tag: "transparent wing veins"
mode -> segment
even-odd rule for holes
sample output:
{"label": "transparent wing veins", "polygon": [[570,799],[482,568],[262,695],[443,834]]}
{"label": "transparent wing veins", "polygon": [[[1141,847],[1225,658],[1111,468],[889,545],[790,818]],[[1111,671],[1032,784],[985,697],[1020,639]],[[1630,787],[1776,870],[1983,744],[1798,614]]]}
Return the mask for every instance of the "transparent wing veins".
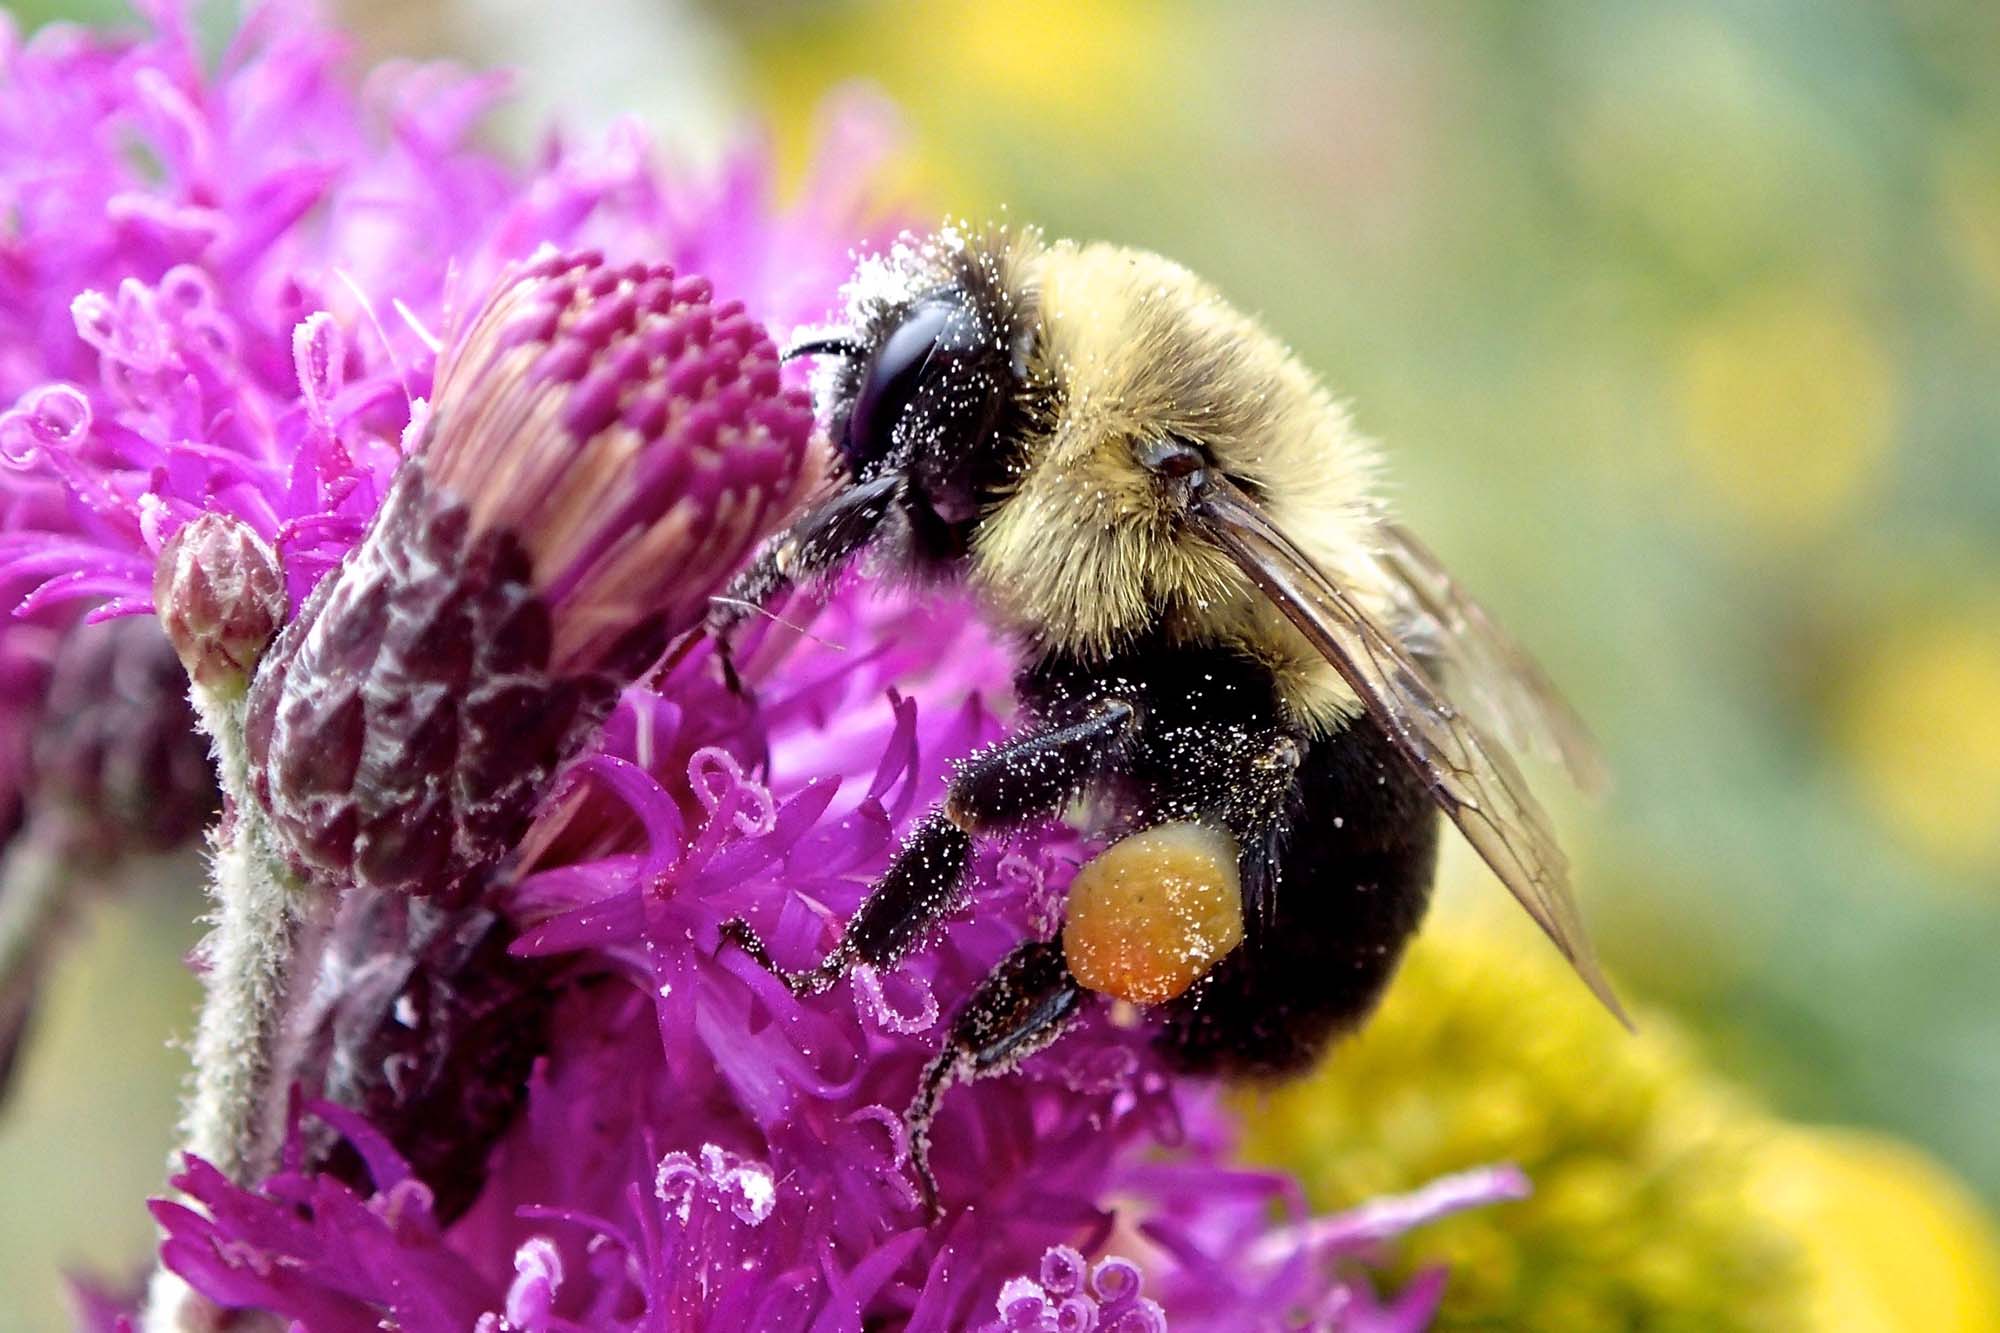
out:
{"label": "transparent wing veins", "polygon": [[1507,745],[1561,765],[1580,789],[1598,795],[1609,783],[1598,747],[1586,724],[1565,701],[1536,661],[1456,580],[1420,538],[1398,523],[1379,523],[1378,562],[1399,594],[1427,654],[1435,654],[1439,667],[1426,673],[1442,689],[1447,681],[1467,695],[1466,701]]}
{"label": "transparent wing veins", "polygon": [[1567,863],[1548,820],[1511,758],[1441,694],[1434,681],[1387,628],[1336,586],[1235,487],[1218,479],[1194,501],[1193,511],[1207,533],[1325,657],[1385,729],[1394,746],[1428,785],[1431,796],[1614,1016],[1629,1027],[1631,1022],[1594,957],[1569,888]]}

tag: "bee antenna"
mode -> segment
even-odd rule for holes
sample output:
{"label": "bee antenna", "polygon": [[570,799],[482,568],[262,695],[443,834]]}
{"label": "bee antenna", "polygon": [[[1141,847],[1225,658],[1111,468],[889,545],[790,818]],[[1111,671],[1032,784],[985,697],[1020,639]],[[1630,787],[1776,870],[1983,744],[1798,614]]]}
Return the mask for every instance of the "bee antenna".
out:
{"label": "bee antenna", "polygon": [[841,652],[847,651],[845,647],[814,634],[803,625],[785,619],[755,603],[744,599],[713,594],[708,600],[711,604],[738,608],[748,613],[762,616],[776,624],[830,650]]}
{"label": "bee antenna", "polygon": [[789,362],[799,358],[826,355],[835,355],[855,359],[864,357],[868,350],[865,344],[851,335],[834,335],[794,342],[783,351],[780,358],[782,362]]}

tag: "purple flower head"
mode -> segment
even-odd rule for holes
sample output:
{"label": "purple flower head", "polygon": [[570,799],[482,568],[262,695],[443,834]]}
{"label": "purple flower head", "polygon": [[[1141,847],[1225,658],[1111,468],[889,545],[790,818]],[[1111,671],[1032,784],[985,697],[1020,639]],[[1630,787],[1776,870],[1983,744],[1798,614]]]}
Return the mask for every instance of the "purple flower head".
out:
{"label": "purple flower head", "polygon": [[[803,999],[721,937],[724,921],[750,917],[783,963],[818,959],[966,753],[1005,734],[1013,655],[958,594],[871,589],[863,576],[780,609],[734,643],[735,688],[708,643],[654,660],[813,477],[803,408],[760,329],[816,320],[832,303],[860,231],[870,131],[835,137],[845,170],[816,176],[803,205],[777,213],[755,155],[697,181],[664,171],[632,125],[518,168],[467,145],[494,84],[407,66],[380,73],[358,97],[334,73],[339,42],[286,6],[255,10],[212,74],[199,67],[178,8],[163,4],[155,36],[122,44],[67,33],[1,47],[0,188],[23,220],[0,248],[0,445],[0,591],[21,608],[14,629],[147,610],[162,549],[203,514],[229,515],[276,553],[289,623],[255,665],[245,728],[255,794],[290,851],[338,901],[282,1056],[297,1098],[279,1169],[245,1182],[192,1158],[161,1202],[162,1260],[208,1300],[321,1330],[627,1330],[1096,1329],[1421,1328],[1435,1281],[1378,1304],[1364,1263],[1422,1208],[1313,1221],[1286,1178],[1229,1166],[1231,1126],[1212,1090],[1169,1073],[1140,1022],[1100,1004],[1016,1073],[953,1089],[929,1129],[944,1219],[925,1210],[903,1117],[953,1011],[1020,939],[1054,932],[1071,872],[1092,849],[1055,820],[976,853],[963,910],[902,965]],[[1490,1178],[1453,1203],[1507,1198],[1516,1182]],[[170,577],[168,621],[203,609]]]}
{"label": "purple flower head", "polygon": [[655,657],[666,639],[692,626],[706,612],[708,594],[746,556],[749,546],[790,509],[801,487],[811,415],[803,390],[781,388],[776,348],[739,301],[716,302],[710,281],[657,264],[606,265],[598,256],[550,254],[521,268],[501,285],[442,363],[421,463],[430,488],[464,499],[469,539],[505,532],[520,542],[552,619],[551,670],[564,673]]}
{"label": "purple flower head", "polygon": [[802,391],[780,386],[776,348],[736,302],[715,303],[708,282],[654,264],[607,265],[599,256],[550,254],[509,271],[445,356],[416,450],[401,464],[365,537],[287,626],[251,689],[246,735],[255,791],[299,862],[328,882],[425,893],[449,891],[499,859],[524,830],[554,774],[596,731],[624,687],[706,611],[707,598],[790,505],[805,475],[811,416]]}
{"label": "purple flower head", "polygon": [[99,616],[147,610],[159,551],[185,521],[214,510],[242,519],[280,556],[293,606],[347,553],[379,506],[417,400],[430,392],[436,336],[509,263],[544,245],[598,248],[614,258],[660,260],[716,280],[779,331],[822,316],[855,244],[874,226],[870,184],[895,135],[879,103],[852,95],[830,106],[822,157],[797,205],[772,199],[767,150],[755,143],[731,152],[710,172],[669,174],[643,128],[624,121],[598,141],[550,141],[525,169],[475,146],[473,136],[506,80],[405,62],[377,69],[358,89],[343,73],[350,47],[302,0],[256,4],[211,68],[204,68],[183,2],[144,5],[151,32],[126,39],[53,24],[25,41],[0,21],[0,376],[0,829],[16,821],[33,715],[56,639],[85,610]]}

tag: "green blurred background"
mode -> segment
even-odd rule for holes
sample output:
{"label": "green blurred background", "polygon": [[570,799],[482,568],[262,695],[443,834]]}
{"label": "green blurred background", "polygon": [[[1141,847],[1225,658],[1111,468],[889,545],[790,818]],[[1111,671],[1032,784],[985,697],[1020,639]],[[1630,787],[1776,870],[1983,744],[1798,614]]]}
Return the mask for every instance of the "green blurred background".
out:
{"label": "green blurred background", "polygon": [[[1269,321],[1388,444],[1403,513],[1540,655],[1602,734],[1618,779],[1607,804],[1560,807],[1588,914],[1624,988],[1682,1013],[1718,1063],[1793,1119],[1879,1127],[1921,1143],[1990,1203],[2000,1200],[2000,6],[1988,0],[1230,4],[932,3],[536,6],[525,0],[400,4],[347,5],[367,56],[436,55],[522,67],[523,125],[549,107],[584,129],[631,108],[694,150],[743,117],[763,118],[796,169],[820,97],[854,77],[879,83],[906,115],[911,145],[898,192],[916,217],[995,214],[1173,254]],[[29,1058],[25,1094],[0,1123],[0,1291],[33,1293],[25,1327],[52,1315],[54,1263],[139,1256],[148,1230],[132,1201],[157,1184],[192,989],[174,968],[191,937],[182,900],[159,897],[99,914]]]}

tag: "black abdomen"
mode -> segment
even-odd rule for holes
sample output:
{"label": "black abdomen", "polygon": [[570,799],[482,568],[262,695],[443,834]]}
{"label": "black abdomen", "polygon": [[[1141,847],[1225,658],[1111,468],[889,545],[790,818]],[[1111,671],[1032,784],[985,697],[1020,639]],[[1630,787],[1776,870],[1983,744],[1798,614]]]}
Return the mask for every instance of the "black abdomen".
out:
{"label": "black abdomen", "polygon": [[1434,872],[1438,830],[1437,810],[1371,718],[1363,717],[1305,751],[1288,816],[1269,845],[1245,850],[1245,886],[1256,869],[1273,874],[1263,911],[1251,903],[1247,942],[1186,994],[1167,1005],[1158,1042],[1173,1063],[1186,1071],[1256,1076],[1298,1073],[1314,1062],[1332,1038],[1356,1026],[1375,1004],[1427,908]]}
{"label": "black abdomen", "polygon": [[[1137,734],[1100,780],[1099,793],[1116,832],[1175,819],[1212,818],[1228,825],[1240,840],[1247,937],[1245,943],[1184,995],[1160,1008],[1159,1043],[1176,1065],[1191,1072],[1256,1076],[1298,1072],[1314,1061],[1332,1037],[1360,1023],[1380,995],[1428,904],[1437,848],[1438,812],[1377,723],[1363,715],[1332,736],[1309,741],[1287,722],[1269,672],[1232,651],[1153,641],[1099,665],[1044,658],[1018,681],[1025,702],[1044,717],[1058,717],[1111,694],[1139,708]],[[1299,756],[1288,778],[1268,758],[1281,751]]]}

